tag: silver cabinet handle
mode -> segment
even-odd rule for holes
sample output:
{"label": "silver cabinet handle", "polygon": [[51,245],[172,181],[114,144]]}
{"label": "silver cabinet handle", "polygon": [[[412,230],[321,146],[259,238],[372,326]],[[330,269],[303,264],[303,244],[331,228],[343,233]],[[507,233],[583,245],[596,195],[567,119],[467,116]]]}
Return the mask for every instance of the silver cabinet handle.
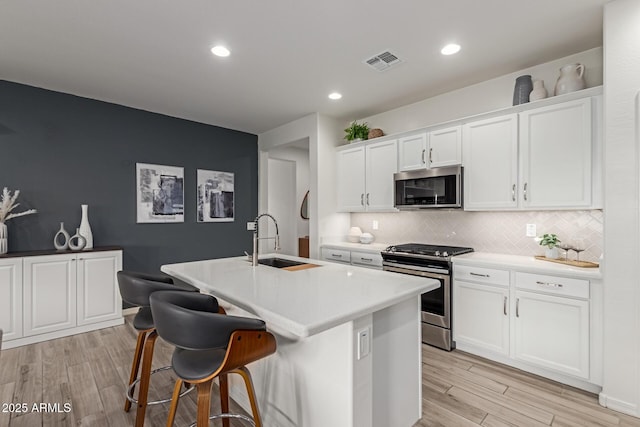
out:
{"label": "silver cabinet handle", "polygon": [[362,193],[361,196],[361,205],[364,206],[364,193]]}
{"label": "silver cabinet handle", "polygon": [[366,205],[369,206],[370,204],[369,199],[370,193],[367,193],[366,196]]}
{"label": "silver cabinet handle", "polygon": [[421,158],[423,164],[427,164],[426,163],[425,157],[426,149],[423,149],[422,151]]}
{"label": "silver cabinet handle", "polygon": [[563,284],[557,283],[544,282],[540,281],[536,281],[536,284],[547,287],[556,288],[562,288],[563,286]]}
{"label": "silver cabinet handle", "polygon": [[517,298],[516,301],[516,317],[519,317],[519,298]]}
{"label": "silver cabinet handle", "polygon": [[503,300],[503,312],[506,317],[507,314],[507,297],[505,296]]}
{"label": "silver cabinet handle", "polygon": [[516,184],[513,184],[512,187],[512,201],[516,202]]}
{"label": "silver cabinet handle", "polygon": [[429,151],[429,163],[432,164],[433,162],[432,158],[433,148],[430,148]]}
{"label": "silver cabinet handle", "polygon": [[523,187],[524,193],[523,192],[524,200],[526,201],[528,200],[527,195],[527,187],[528,183],[524,183],[524,189]]}
{"label": "silver cabinet handle", "polygon": [[332,252],[331,256],[337,258],[342,258],[342,254],[333,254]]}
{"label": "silver cabinet handle", "polygon": [[468,273],[473,276],[488,278],[491,276],[487,274],[481,274],[472,272]]}
{"label": "silver cabinet handle", "polygon": [[373,262],[373,259],[371,258],[365,258],[361,257],[360,260],[362,261]]}

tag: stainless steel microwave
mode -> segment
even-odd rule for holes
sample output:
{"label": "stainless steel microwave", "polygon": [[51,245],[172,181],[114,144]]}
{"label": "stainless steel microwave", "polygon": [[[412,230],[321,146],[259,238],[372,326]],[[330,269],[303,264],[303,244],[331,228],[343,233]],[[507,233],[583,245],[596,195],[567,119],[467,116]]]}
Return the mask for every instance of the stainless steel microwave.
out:
{"label": "stainless steel microwave", "polygon": [[395,207],[402,210],[433,208],[462,208],[462,166],[452,166],[396,173],[394,175],[394,189]]}

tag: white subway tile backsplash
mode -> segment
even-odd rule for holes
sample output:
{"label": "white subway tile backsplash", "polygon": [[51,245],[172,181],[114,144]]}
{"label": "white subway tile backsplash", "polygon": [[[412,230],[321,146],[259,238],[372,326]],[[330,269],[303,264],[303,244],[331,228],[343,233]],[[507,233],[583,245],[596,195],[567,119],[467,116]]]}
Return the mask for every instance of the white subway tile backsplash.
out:
{"label": "white subway tile backsplash", "polygon": [[[603,252],[603,214],[602,210],[576,211],[536,211],[514,212],[467,212],[460,210],[425,210],[419,211],[392,213],[360,213],[351,215],[351,225],[360,227],[363,232],[371,232],[375,237],[377,242],[399,243],[407,243],[411,242],[473,247],[477,251],[500,253],[518,255],[543,255],[544,249],[532,237],[526,237],[526,223],[536,224],[538,237],[546,233],[556,233],[562,241],[570,241],[579,237],[586,241],[587,249],[579,255],[581,260],[598,262]],[[379,229],[373,231],[371,227],[373,220],[378,221]],[[576,259],[573,250],[570,254],[570,259]]]}

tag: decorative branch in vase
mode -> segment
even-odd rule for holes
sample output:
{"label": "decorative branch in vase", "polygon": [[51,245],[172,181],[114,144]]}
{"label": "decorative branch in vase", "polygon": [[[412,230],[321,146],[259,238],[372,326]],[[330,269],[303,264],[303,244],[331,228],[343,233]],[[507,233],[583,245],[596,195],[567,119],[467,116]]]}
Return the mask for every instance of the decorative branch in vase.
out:
{"label": "decorative branch in vase", "polygon": [[0,254],[4,254],[8,252],[8,246],[7,227],[5,222],[11,219],[31,214],[37,213],[36,209],[31,209],[18,213],[13,213],[11,212],[20,205],[16,201],[20,193],[20,190],[15,190],[13,194],[5,187],[0,198]]}

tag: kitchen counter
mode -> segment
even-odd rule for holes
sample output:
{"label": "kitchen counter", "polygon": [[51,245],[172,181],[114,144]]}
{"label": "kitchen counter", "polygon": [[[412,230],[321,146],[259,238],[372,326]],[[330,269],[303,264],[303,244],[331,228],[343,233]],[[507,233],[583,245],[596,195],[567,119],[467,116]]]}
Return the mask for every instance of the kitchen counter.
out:
{"label": "kitchen counter", "polygon": [[379,253],[391,245],[383,242],[374,242],[369,244],[357,243],[342,241],[328,241],[322,243],[322,247],[338,248],[340,249],[355,250],[363,252],[372,252]]}
{"label": "kitchen counter", "polygon": [[[161,266],[163,272],[192,284],[231,304],[228,315],[256,316],[264,320],[276,337],[278,347],[276,354],[249,365],[256,388],[264,425],[279,427],[299,426],[312,427],[340,426],[411,427],[422,415],[420,312],[420,294],[439,287],[438,281],[365,268],[277,254],[277,257],[314,264],[319,267],[290,271],[263,265],[253,266],[243,257],[199,261]],[[233,399],[246,409],[251,408],[240,380],[231,376],[230,393]]]}
{"label": "kitchen counter", "polygon": [[516,268],[520,271],[525,271],[535,273],[559,275],[569,277],[589,279],[602,279],[602,273],[600,268],[584,268],[536,259],[532,256],[511,255],[483,252],[475,252],[452,257],[452,261],[454,265],[489,266],[499,268]]}

